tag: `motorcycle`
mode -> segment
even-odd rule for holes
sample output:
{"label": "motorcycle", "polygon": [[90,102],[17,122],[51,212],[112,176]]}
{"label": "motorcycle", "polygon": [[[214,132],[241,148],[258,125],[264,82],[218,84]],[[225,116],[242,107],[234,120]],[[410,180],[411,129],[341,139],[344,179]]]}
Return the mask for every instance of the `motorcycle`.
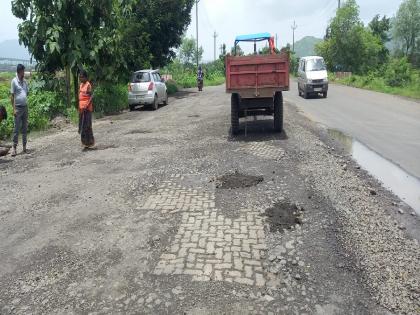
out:
{"label": "motorcycle", "polygon": [[203,91],[203,79],[198,78],[197,81],[198,90],[201,91]]}

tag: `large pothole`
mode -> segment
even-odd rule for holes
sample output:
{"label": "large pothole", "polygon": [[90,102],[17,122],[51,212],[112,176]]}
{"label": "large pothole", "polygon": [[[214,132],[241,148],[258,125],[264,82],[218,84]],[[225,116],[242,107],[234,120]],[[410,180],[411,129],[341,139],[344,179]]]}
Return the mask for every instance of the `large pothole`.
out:
{"label": "large pothole", "polygon": [[236,172],[232,174],[227,174],[217,178],[215,181],[216,183],[216,188],[223,189],[230,189],[247,188],[255,186],[262,182],[265,179],[261,176],[255,176],[242,174],[238,172]]}
{"label": "large pothole", "polygon": [[270,226],[270,232],[282,232],[293,227],[298,224],[302,224],[302,214],[303,208],[294,204],[289,203],[285,201],[280,201],[275,204],[270,208],[265,211],[265,215]]}

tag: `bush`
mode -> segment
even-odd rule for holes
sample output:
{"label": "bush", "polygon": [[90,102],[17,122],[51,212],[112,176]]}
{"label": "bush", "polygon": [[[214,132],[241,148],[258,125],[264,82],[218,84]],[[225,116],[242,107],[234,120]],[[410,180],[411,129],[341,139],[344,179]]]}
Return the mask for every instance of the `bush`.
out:
{"label": "bush", "polygon": [[28,101],[28,105],[30,109],[35,111],[41,115],[46,117],[50,120],[57,116],[62,115],[66,112],[66,106],[62,98],[58,94],[54,92],[44,91],[37,91],[39,92],[29,94]]}
{"label": "bush", "polygon": [[412,70],[411,65],[405,57],[400,59],[393,59],[387,66],[385,73],[385,80],[388,85],[392,87],[400,87],[411,83],[412,79]]}
{"label": "bush", "polygon": [[128,108],[128,90],[126,85],[120,84],[116,84],[104,83],[95,88],[94,89],[93,97],[94,111],[100,115],[117,113],[127,108]]}
{"label": "bush", "polygon": [[7,120],[0,123],[0,140],[4,140],[7,138],[9,138],[13,131],[14,122],[13,115],[13,111],[11,103],[9,99],[4,98],[0,100],[0,106],[5,106],[8,114],[8,116]]}
{"label": "bush", "polygon": [[176,93],[177,91],[178,93],[178,88],[177,83],[173,80],[169,80],[165,82],[167,89],[168,95],[171,95]]}

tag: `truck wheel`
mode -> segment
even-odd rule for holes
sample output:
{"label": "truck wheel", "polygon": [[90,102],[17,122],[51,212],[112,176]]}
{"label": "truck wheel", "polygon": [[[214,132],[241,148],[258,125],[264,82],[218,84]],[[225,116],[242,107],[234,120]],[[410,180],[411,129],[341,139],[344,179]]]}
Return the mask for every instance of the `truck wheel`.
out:
{"label": "truck wheel", "polygon": [[135,105],[129,105],[129,109],[130,111],[134,111],[135,109]]}
{"label": "truck wheel", "polygon": [[328,92],[327,91],[323,93],[323,98],[327,98]]}
{"label": "truck wheel", "polygon": [[239,130],[239,98],[238,94],[235,93],[231,95],[231,122],[232,134],[234,135],[238,134]]}
{"label": "truck wheel", "polygon": [[282,132],[283,128],[283,99],[282,92],[277,92],[274,97],[274,131],[277,132]]}
{"label": "truck wheel", "polygon": [[308,93],[306,90],[307,89],[304,89],[302,95],[303,93],[303,97],[304,99],[308,99],[309,94]]}

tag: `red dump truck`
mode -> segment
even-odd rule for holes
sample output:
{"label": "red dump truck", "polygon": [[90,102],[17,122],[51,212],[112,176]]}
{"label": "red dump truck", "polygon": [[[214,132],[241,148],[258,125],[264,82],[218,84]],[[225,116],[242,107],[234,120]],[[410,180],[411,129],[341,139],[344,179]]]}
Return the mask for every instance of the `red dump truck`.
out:
{"label": "red dump truck", "polygon": [[[235,56],[226,56],[226,92],[231,94],[231,120],[232,134],[238,134],[239,130],[239,118],[248,116],[265,115],[274,115],[274,130],[280,133],[283,129],[283,98],[282,91],[289,91],[289,56],[287,53],[279,54],[275,54],[274,40],[269,33],[238,36],[235,41]],[[254,42],[254,55],[246,56],[236,56],[236,50],[238,42]],[[270,55],[258,55],[256,49],[256,43],[265,40],[269,41]]]}

